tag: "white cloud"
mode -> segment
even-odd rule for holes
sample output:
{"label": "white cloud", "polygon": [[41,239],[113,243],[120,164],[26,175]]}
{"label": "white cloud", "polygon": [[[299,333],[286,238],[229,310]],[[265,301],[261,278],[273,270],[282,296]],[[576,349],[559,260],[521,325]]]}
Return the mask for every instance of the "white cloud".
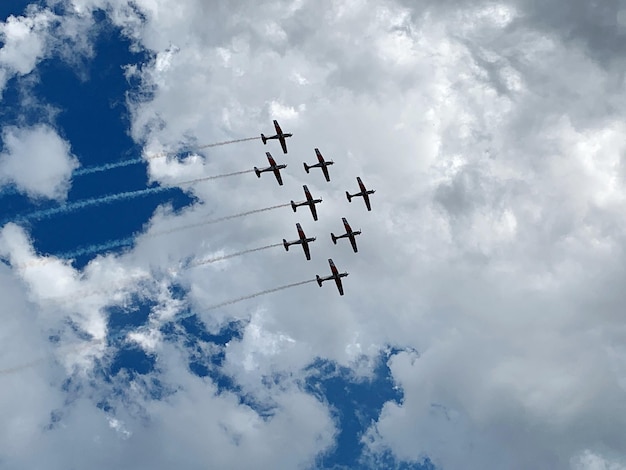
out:
{"label": "white cloud", "polygon": [[[99,257],[82,274],[56,259],[11,273],[23,296],[46,311],[34,320],[43,329],[62,328],[64,342],[82,344],[60,326],[67,317],[96,338],[105,337],[107,305],[123,303],[130,291],[149,296],[157,303],[147,324],[128,338],[159,359],[153,374],[177,392],[161,401],[149,399],[148,384],[136,377],[110,417],[88,400],[106,385],[96,379],[82,401],[70,406],[63,423],[80,430],[80,440],[95,454],[132,454],[132,449],[156,449],[150,465],[211,463],[215,466],[290,468],[310,465],[317,454],[332,445],[335,429],[326,406],[297,388],[304,367],[318,356],[357,369],[390,344],[418,351],[397,353],[389,362],[394,379],[405,395],[402,403],[388,402],[366,436],[372,453],[389,449],[397,458],[413,460],[428,456],[444,468],[620,468],[623,454],[625,360],[623,317],[624,148],[623,103],[620,74],[594,55],[593,17],[575,18],[586,47],[573,40],[553,12],[522,2],[438,2],[419,11],[393,2],[339,2],[326,8],[308,1],[286,9],[280,1],[207,7],[205,2],[136,1],[133,5],[73,0],[78,16],[88,18],[90,8],[102,5],[133,40],[156,54],[152,62],[128,69],[144,86],[130,103],[133,137],[151,151],[253,136],[271,131],[271,118],[279,118],[285,131],[295,133],[284,157],[275,145],[252,142],[213,148],[184,162],[151,159],[150,178],[167,183],[246,169],[263,162],[266,149],[289,164],[284,186],[248,175],[198,184],[189,189],[203,202],[178,214],[160,208],[133,250],[122,256]],[[229,342],[221,370],[252,398],[277,407],[274,417],[267,420],[228,392],[218,395],[212,379],[194,377],[187,368],[184,344],[171,345],[157,329],[183,307],[167,288],[170,269],[186,258],[212,256],[270,243],[292,234],[297,220],[318,240],[312,245],[313,261],[306,262],[299,251],[269,250],[177,272],[176,281],[190,292],[185,299],[214,333],[231,320],[248,320],[241,339]],[[318,223],[288,209],[156,236],[169,229],[300,198],[303,184],[324,198]],[[331,286],[303,286],[223,309],[205,310],[216,303],[327,272],[330,256],[351,274],[345,281],[346,296],[340,298]],[[41,261],[24,235],[11,225],[2,231],[2,250],[15,266]],[[68,354],[66,369],[88,376],[96,359],[109,360],[117,346],[101,346]],[[331,244],[327,233],[338,230],[342,215],[363,232],[358,256]],[[334,162],[329,185],[318,174],[304,175],[300,162],[313,160],[315,146]],[[343,191],[355,189],[357,174],[376,191],[369,214],[359,200],[348,205]],[[77,300],[73,307],[50,306],[46,299],[52,289]],[[51,448],[73,433],[68,427],[45,438]],[[64,172],[55,173],[57,182],[70,172],[67,146]],[[267,377],[278,377],[276,388],[266,386]],[[141,285],[134,275],[155,279]],[[96,293],[83,298],[82,288]],[[287,455],[278,452],[291,442]]]}
{"label": "white cloud", "polygon": [[42,197],[60,200],[66,199],[69,188],[72,171],[79,166],[77,159],[71,153],[69,144],[58,135],[54,129],[46,125],[38,125],[30,128],[7,127],[3,129],[2,134],[4,145],[3,151],[0,155],[0,182],[15,184],[19,190],[34,198]]}
{"label": "white cloud", "polygon": [[14,73],[24,75],[30,73],[35,67],[38,61],[44,57],[48,46],[46,32],[55,16],[49,11],[33,9],[28,16],[11,16],[4,22],[0,24],[0,36],[3,42],[3,46],[0,50],[0,67],[4,67]]}

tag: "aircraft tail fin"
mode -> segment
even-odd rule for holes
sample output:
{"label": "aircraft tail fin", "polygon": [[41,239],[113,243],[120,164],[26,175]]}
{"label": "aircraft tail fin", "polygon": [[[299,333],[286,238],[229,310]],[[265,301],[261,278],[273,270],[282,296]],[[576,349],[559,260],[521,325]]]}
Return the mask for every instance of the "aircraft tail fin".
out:
{"label": "aircraft tail fin", "polygon": [[267,140],[266,136],[263,134],[261,134],[261,138],[264,145],[266,144]]}
{"label": "aircraft tail fin", "polygon": [[291,206],[292,208],[294,213],[296,212],[296,208],[297,209],[295,204],[293,200],[289,201],[291,202]]}
{"label": "aircraft tail fin", "polygon": [[283,239],[283,245],[286,251],[290,250],[289,249],[289,245],[287,241],[285,240],[287,239]]}
{"label": "aircraft tail fin", "polygon": [[322,282],[323,282],[319,275],[316,275],[316,280],[319,286],[322,287]]}
{"label": "aircraft tail fin", "polygon": [[304,162],[304,168],[307,174],[309,174],[310,167],[305,163],[307,162]]}
{"label": "aircraft tail fin", "polygon": [[337,243],[337,238],[334,234],[334,233],[331,232],[331,238],[334,244],[336,245]]}
{"label": "aircraft tail fin", "polygon": [[261,177],[261,173],[257,167],[254,167],[254,171],[257,177],[259,178]]}
{"label": "aircraft tail fin", "polygon": [[348,193],[350,192],[346,191],[346,196],[348,200],[348,202],[351,202],[352,196]]}

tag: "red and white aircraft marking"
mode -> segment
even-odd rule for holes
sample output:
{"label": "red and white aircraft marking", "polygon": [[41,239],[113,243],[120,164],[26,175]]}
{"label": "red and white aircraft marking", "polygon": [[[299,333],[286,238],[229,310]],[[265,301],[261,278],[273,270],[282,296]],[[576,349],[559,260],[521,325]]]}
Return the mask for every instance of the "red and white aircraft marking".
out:
{"label": "red and white aircraft marking", "polygon": [[361,231],[353,231],[350,226],[346,218],[342,218],[342,219],[346,233],[339,236],[334,235],[331,231],[331,239],[336,246],[337,240],[343,238],[348,238],[352,246],[354,253],[358,252],[355,236],[361,234]]}
{"label": "red and white aircraft marking", "polygon": [[295,203],[292,199],[291,203],[291,207],[295,213],[298,207],[307,205],[310,209],[314,220],[316,221],[318,220],[317,213],[315,206],[315,204],[322,202],[322,199],[313,199],[306,185],[303,185],[303,187],[307,200],[303,202]]}
{"label": "red and white aircraft marking", "polygon": [[264,144],[266,144],[268,140],[275,139],[279,140],[284,153],[287,154],[287,147],[285,139],[294,135],[290,133],[284,133],[276,120],[273,121],[276,131],[276,135],[271,136],[267,137],[263,134],[261,134],[261,138]]}
{"label": "red and white aircraft marking", "polygon": [[315,148],[315,152],[318,159],[318,164],[308,165],[305,161],[304,166],[307,175],[311,168],[317,168],[317,167],[321,168],[325,178],[327,182],[330,182],[330,178],[327,166],[334,164],[334,161],[325,161],[323,157],[318,148]]}
{"label": "red and white aircraft marking", "polygon": [[339,291],[340,295],[344,295],[343,287],[341,280],[342,277],[346,277],[350,274],[347,272],[339,273],[335,265],[334,264],[332,259],[328,259],[328,260],[332,274],[326,277],[321,277],[318,275],[316,275],[316,279],[319,286],[321,287],[323,282],[329,280],[334,280]]}
{"label": "red and white aircraft marking", "polygon": [[275,161],[269,152],[266,152],[266,155],[271,166],[261,169],[256,168],[258,167],[254,167],[255,174],[260,178],[263,172],[273,171],[279,185],[284,185],[280,174],[280,170],[285,168],[288,166],[285,164],[277,165]]}
{"label": "red and white aircraft marking", "polygon": [[362,196],[365,202],[368,211],[371,211],[371,207],[369,198],[369,194],[375,193],[375,190],[367,190],[365,186],[359,177],[356,178],[360,188],[360,192],[351,195],[347,190],[346,195],[349,203],[353,197]]}
{"label": "red and white aircraft marking", "polygon": [[309,243],[315,241],[316,239],[315,237],[309,238],[306,237],[304,232],[300,224],[301,223],[296,223],[296,227],[298,232],[299,239],[294,241],[287,242],[286,239],[283,239],[283,245],[286,251],[289,251],[289,246],[298,244],[302,245],[307,261],[311,259],[310,251],[309,247]]}

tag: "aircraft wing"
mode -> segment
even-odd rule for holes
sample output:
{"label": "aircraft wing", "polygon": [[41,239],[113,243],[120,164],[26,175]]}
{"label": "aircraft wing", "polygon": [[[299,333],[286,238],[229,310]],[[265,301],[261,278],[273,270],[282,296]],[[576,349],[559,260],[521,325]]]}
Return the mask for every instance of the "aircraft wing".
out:
{"label": "aircraft wing", "polygon": [[311,210],[311,211],[314,221],[317,221],[318,219],[317,213],[316,209],[315,204],[311,203],[309,206]]}
{"label": "aircraft wing", "polygon": [[303,241],[302,246],[307,260],[310,260],[311,258],[310,251],[308,243],[309,242]]}
{"label": "aircraft wing", "polygon": [[344,226],[345,229],[347,233],[351,233],[352,231],[352,230],[346,218],[342,218],[342,219]]}
{"label": "aircraft wing", "polygon": [[329,173],[327,166],[328,165],[322,165],[322,171],[327,182],[330,182],[330,178]]}
{"label": "aircraft wing", "polygon": [[303,185],[304,192],[306,197],[309,202],[313,199],[309,191],[307,186],[305,185]]}
{"label": "aircraft wing", "polygon": [[319,163],[324,163],[324,159],[320,152],[318,148],[315,148],[315,152]]}
{"label": "aircraft wing", "polygon": [[361,191],[364,192],[366,192],[366,188],[361,179],[359,178],[361,177],[357,177],[357,181]]}
{"label": "aircraft wing", "polygon": [[271,155],[270,152],[266,152],[266,155],[269,162],[271,166],[276,166],[276,162],[275,161]]}
{"label": "aircraft wing", "polygon": [[275,169],[274,172],[274,174],[279,184],[279,185],[283,185],[282,177],[281,176],[280,171],[279,169]]}
{"label": "aircraft wing", "polygon": [[337,277],[334,278],[340,295],[344,295],[344,293],[341,278],[337,276]]}
{"label": "aircraft wing", "polygon": [[332,276],[336,276],[338,275],[338,271],[332,259],[328,259],[328,260],[332,274],[334,275]]}
{"label": "aircraft wing", "polygon": [[349,235],[349,239],[352,246],[353,250],[355,253],[359,251],[358,250],[356,242],[356,238],[354,234],[350,234],[352,235]]}
{"label": "aircraft wing", "polygon": [[282,131],[277,121],[278,120],[273,120],[273,121],[275,128],[276,132],[278,135],[282,135]]}
{"label": "aircraft wing", "polygon": [[364,201],[368,211],[371,211],[371,208],[369,196],[365,191],[363,194]]}
{"label": "aircraft wing", "polygon": [[279,140],[284,154],[288,154],[287,149],[286,141],[285,137],[281,134],[280,133]]}

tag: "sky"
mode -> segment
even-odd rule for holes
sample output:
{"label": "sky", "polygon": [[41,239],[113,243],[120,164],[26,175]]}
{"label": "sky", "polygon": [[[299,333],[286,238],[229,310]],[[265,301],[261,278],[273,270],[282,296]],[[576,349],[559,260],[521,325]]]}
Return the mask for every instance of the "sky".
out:
{"label": "sky", "polygon": [[[127,468],[477,469],[626,470],[626,305],[625,76],[626,5],[619,1],[353,0],[332,1],[74,0],[8,1],[0,4],[0,334],[0,468]],[[318,288],[314,276],[329,274],[328,258],[348,274],[341,297],[331,281]],[[303,201],[303,184],[322,199],[315,222],[305,207],[292,212],[289,201]],[[286,253],[280,241],[297,239],[296,222],[312,237],[310,262],[296,245]],[[261,142],[260,134],[272,135],[274,118],[292,135],[285,155],[276,141]],[[334,246],[329,233],[341,234],[344,216],[357,231],[358,254],[342,239]],[[266,150],[282,165],[283,187],[268,172],[257,178],[251,169],[267,165]],[[357,175],[373,190],[370,213],[358,197],[349,204],[344,192],[357,192]],[[315,147],[333,164],[328,183],[317,168],[306,174],[302,162],[315,163]]]}

